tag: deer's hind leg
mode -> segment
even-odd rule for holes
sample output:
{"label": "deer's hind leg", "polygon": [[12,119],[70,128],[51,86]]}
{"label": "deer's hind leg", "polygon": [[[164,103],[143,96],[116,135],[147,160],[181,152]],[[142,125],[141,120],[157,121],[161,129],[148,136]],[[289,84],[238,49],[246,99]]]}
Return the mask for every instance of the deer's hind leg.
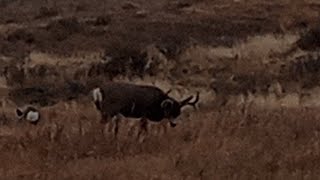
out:
{"label": "deer's hind leg", "polygon": [[108,115],[110,114],[102,114],[100,121],[100,122],[102,125],[102,132],[104,135],[105,136],[111,132],[112,130],[112,126],[113,118],[115,117]]}

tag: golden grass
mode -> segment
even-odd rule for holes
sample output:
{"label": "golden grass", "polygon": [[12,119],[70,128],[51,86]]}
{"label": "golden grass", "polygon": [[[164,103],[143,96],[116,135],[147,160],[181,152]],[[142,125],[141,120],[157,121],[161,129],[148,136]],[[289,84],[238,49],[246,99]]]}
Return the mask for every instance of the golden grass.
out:
{"label": "golden grass", "polygon": [[47,111],[50,116],[37,126],[22,125],[1,127],[2,144],[0,157],[4,168],[0,175],[5,178],[15,178],[19,177],[32,178],[38,177],[55,178],[82,178],[89,179],[94,178],[103,179],[108,178],[127,179],[131,178],[138,179],[182,179],[186,178],[193,179],[201,178],[208,179],[215,178],[219,179],[237,177],[241,179],[250,179],[254,177],[267,178],[290,178],[307,175],[316,177],[318,173],[317,169],[320,145],[318,137],[320,124],[316,109],[284,108],[276,110],[256,109],[250,109],[247,114],[243,114],[236,110],[227,108],[223,108],[219,110],[206,107],[197,112],[186,111],[182,117],[183,122],[173,129],[169,127],[166,132],[159,133],[159,126],[151,125],[149,135],[145,139],[143,143],[139,143],[134,134],[128,137],[128,120],[123,119],[120,124],[120,133],[117,141],[113,140],[111,134],[103,135],[101,131],[102,125],[97,123],[97,116],[94,109],[87,103],[84,107],[78,104],[75,111],[67,110],[61,111],[63,105],[58,105],[53,109]]}
{"label": "golden grass", "polygon": [[78,66],[84,64],[97,63],[101,62],[101,53],[99,52],[85,52],[82,54],[86,54],[81,57],[81,55],[75,56],[69,58],[63,57],[58,57],[54,55],[50,54],[43,53],[37,52],[32,52],[30,55],[30,61],[28,65],[29,67],[33,67],[36,65],[58,66],[69,66],[67,67]]}
{"label": "golden grass", "polygon": [[[43,65],[57,70],[58,75],[49,74],[39,77],[25,78],[25,86],[41,86],[46,83],[61,86],[68,80],[73,79],[76,68],[85,75],[91,63],[100,63],[101,47],[117,51],[119,46],[130,49],[131,45],[142,45],[151,37],[163,32],[163,39],[174,40],[167,37],[167,31],[170,37],[174,37],[187,27],[194,28],[193,21],[209,22],[218,27],[210,35],[214,36],[221,31],[232,34],[232,23],[239,24],[240,37],[253,33],[251,27],[271,34],[258,35],[250,37],[245,41],[241,40],[228,47],[221,45],[213,47],[201,43],[183,50],[178,57],[168,58],[153,46],[147,47],[148,57],[156,63],[157,71],[155,76],[146,75],[143,80],[138,78],[116,77],[117,81],[130,81],[137,84],[155,85],[164,90],[173,89],[171,96],[180,99],[200,91],[200,108],[197,112],[190,108],[185,108],[176,129],[169,128],[166,122],[159,124],[149,123],[149,134],[142,140],[137,139],[138,121],[130,120],[125,118],[121,119],[119,136],[116,141],[106,127],[99,123],[99,114],[88,97],[82,97],[74,101],[58,103],[49,107],[39,107],[42,118],[37,126],[17,121],[15,114],[15,107],[25,104],[17,104],[6,99],[9,90],[4,78],[0,79],[2,103],[0,114],[1,125],[0,130],[0,176],[5,179],[152,179],[306,179],[317,179],[320,174],[318,170],[320,153],[319,132],[319,88],[301,89],[298,81],[295,90],[278,95],[276,88],[264,93],[260,92],[246,96],[240,91],[233,94],[223,94],[227,100],[226,106],[217,107],[220,96],[213,91],[211,84],[219,80],[233,85],[238,83],[233,79],[238,75],[259,80],[260,75],[275,77],[280,74],[280,67],[289,63],[297,56],[307,52],[295,51],[293,56],[275,56],[289,50],[299,36],[286,32],[302,23],[312,23],[319,15],[314,5],[319,3],[309,0],[304,2],[283,0],[276,1],[213,1],[191,2],[191,6],[182,10],[182,15],[162,13],[167,2],[142,4],[143,9],[160,9],[146,16],[144,26],[150,25],[150,36],[148,27],[142,28],[140,24],[134,24],[124,10],[119,10],[119,17],[123,12],[129,23],[120,21],[111,34],[99,36],[110,26],[92,37],[79,33],[67,38],[67,42],[52,42],[46,33],[36,40],[42,42],[44,46],[31,52],[29,66]],[[0,35],[5,37],[18,29],[27,27],[13,24],[0,26]],[[91,81],[107,81],[107,75],[103,74],[98,77],[81,76],[81,80],[90,86]],[[33,7],[26,8],[24,3],[21,9],[30,16],[18,18],[18,22],[32,17],[39,12]],[[206,28],[199,28],[200,37],[190,34],[205,42],[209,36]],[[95,15],[101,13],[101,1],[89,4]],[[11,17],[11,9],[18,14],[23,11],[16,10],[14,6],[10,6],[4,16]],[[166,47],[174,49],[184,39],[176,36],[180,40]],[[280,25],[285,35],[279,36],[270,33],[278,31]],[[37,25],[30,30],[40,31],[38,25],[47,23],[30,21]],[[74,8],[83,6],[84,2],[73,2]],[[57,54],[45,53],[46,48],[55,51],[57,47]],[[121,4],[114,3],[109,7],[121,9]],[[82,12],[73,12],[81,18],[86,10]],[[87,47],[91,52],[78,52],[77,47],[85,51]],[[173,26],[167,30],[168,22],[172,21]],[[60,57],[67,52],[72,57]],[[277,79],[269,83],[285,82]],[[283,90],[287,90],[286,84],[281,84]],[[85,39],[90,43],[78,43]],[[2,67],[10,63],[3,61]],[[130,33],[122,27],[129,27]],[[16,50],[16,43],[11,46]],[[59,5],[67,3],[58,1]],[[190,21],[191,15],[196,17]],[[189,38],[189,34],[184,35]]]}

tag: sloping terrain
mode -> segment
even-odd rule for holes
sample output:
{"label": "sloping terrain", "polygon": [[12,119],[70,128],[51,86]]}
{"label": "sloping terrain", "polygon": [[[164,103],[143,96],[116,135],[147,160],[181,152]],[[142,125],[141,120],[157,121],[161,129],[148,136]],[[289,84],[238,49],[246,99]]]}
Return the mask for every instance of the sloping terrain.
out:
{"label": "sloping terrain", "polygon": [[[320,31],[319,21],[320,3],[314,0],[298,1],[276,0],[175,0],[145,1],[139,0],[125,1],[106,0],[82,1],[0,0],[0,90],[2,111],[0,117],[0,177],[7,179],[316,179],[319,175],[319,103],[320,57],[318,52]],[[149,124],[149,134],[140,140],[136,137],[138,121],[122,118],[120,125],[120,136],[115,140],[107,128],[98,123],[99,115],[88,96],[93,87],[107,81],[128,81],[139,84],[153,84],[165,90],[172,89],[172,96],[179,99],[200,91],[199,110],[184,109],[177,128],[168,128],[166,122],[159,124]],[[15,116],[15,107],[32,104],[41,110],[42,121],[36,126],[23,122],[18,122]]]}

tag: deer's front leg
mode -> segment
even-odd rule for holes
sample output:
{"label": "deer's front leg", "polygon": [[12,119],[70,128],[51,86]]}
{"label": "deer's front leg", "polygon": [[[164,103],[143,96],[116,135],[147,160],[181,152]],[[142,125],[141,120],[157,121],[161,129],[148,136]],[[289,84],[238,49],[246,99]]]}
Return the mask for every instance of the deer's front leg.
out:
{"label": "deer's front leg", "polygon": [[[148,124],[148,120],[145,118],[141,118],[140,121],[140,125],[138,134],[137,138],[140,139],[140,138],[142,134],[142,133],[147,134],[148,132],[148,127],[147,129]],[[144,138],[143,137],[141,141],[143,141]]]}

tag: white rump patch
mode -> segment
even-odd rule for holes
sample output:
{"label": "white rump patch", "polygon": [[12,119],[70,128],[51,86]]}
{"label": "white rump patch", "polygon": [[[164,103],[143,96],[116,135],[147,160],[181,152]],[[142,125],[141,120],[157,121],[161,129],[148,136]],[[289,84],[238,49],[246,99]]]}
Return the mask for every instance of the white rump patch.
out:
{"label": "white rump patch", "polygon": [[95,102],[100,101],[98,102],[102,102],[102,96],[101,89],[99,88],[95,88],[93,91],[93,98]]}
{"label": "white rump patch", "polygon": [[35,122],[39,120],[39,116],[40,116],[39,112],[33,111],[29,111],[26,116],[26,120],[31,122]]}

